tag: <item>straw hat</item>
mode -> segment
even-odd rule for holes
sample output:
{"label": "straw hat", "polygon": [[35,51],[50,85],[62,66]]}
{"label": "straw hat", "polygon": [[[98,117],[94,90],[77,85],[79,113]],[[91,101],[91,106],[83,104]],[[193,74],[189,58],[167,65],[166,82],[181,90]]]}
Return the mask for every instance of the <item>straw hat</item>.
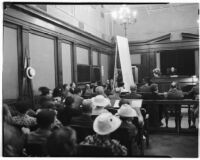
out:
{"label": "straw hat", "polygon": [[98,116],[95,120],[93,124],[93,128],[96,133],[100,135],[105,135],[109,134],[113,132],[120,127],[121,124],[121,120],[115,116],[110,113],[102,113],[102,114]]}
{"label": "straw hat", "polygon": [[34,68],[30,67],[29,66],[26,70],[26,74],[29,79],[33,79],[36,74],[36,72]]}
{"label": "straw hat", "polygon": [[123,104],[120,109],[118,109],[117,115],[119,115],[121,117],[137,117],[137,113],[136,112],[131,106],[127,104]]}
{"label": "straw hat", "polygon": [[100,95],[96,95],[98,96],[94,97],[91,99],[94,106],[100,106],[105,107],[110,104],[108,99],[104,98],[104,96]]}

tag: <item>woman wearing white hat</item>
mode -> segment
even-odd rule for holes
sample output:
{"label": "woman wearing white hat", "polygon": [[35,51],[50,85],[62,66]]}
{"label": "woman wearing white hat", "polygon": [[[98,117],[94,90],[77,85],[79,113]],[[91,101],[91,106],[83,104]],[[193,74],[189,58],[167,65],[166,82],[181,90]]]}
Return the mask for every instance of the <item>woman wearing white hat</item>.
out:
{"label": "woman wearing white hat", "polygon": [[104,108],[110,105],[110,101],[108,99],[101,95],[97,95],[97,96],[92,98],[91,100],[92,100],[93,109],[92,110],[92,116],[95,116],[95,118],[102,113],[105,113],[109,111],[105,109]]}
{"label": "woman wearing white hat", "polygon": [[92,145],[104,147],[113,149],[112,150],[112,152],[114,156],[126,156],[127,154],[127,149],[126,147],[121,145],[118,141],[110,138],[109,134],[113,132],[119,128],[121,124],[121,120],[115,116],[108,112],[109,113],[103,113],[96,118],[93,124],[93,129],[96,133],[95,135],[91,135],[87,136],[83,142],[81,142],[81,144],[88,145]]}
{"label": "woman wearing white hat", "polygon": [[126,136],[129,136],[131,143],[132,147],[131,147],[132,149],[131,154],[134,155],[138,155],[139,153],[138,147],[137,145],[136,138],[138,131],[138,130],[134,124],[132,122],[135,117],[139,118],[138,117],[137,113],[130,105],[126,104],[123,104],[120,109],[118,109],[117,115],[119,116],[122,121],[120,128],[126,128],[128,131],[129,135]]}

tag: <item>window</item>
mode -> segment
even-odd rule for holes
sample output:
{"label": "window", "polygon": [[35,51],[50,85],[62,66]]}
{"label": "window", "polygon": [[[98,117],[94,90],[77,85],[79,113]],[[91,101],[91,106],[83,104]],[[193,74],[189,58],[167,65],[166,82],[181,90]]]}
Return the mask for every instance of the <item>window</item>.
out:
{"label": "window", "polygon": [[30,58],[30,63],[32,67],[36,70],[36,75],[33,79],[33,89],[35,93],[38,93],[38,88],[41,86],[45,86],[51,89],[55,88],[55,71],[54,52],[54,40],[49,38],[44,37],[32,34],[29,34],[29,38]]}
{"label": "window", "polygon": [[89,56],[89,50],[85,48],[79,47],[77,47],[76,50],[77,67],[77,78],[78,82],[90,82],[90,71]]}
{"label": "window", "polygon": [[63,84],[66,83],[68,84],[72,82],[72,70],[71,65],[72,67],[71,61],[72,63],[71,58],[71,45],[66,43],[62,43],[61,45],[62,49],[62,63],[63,79]]}
{"label": "window", "polygon": [[18,64],[17,45],[17,29],[6,27],[4,27],[3,34],[3,66],[2,83],[3,95],[3,99],[17,99],[19,95],[18,73]]}

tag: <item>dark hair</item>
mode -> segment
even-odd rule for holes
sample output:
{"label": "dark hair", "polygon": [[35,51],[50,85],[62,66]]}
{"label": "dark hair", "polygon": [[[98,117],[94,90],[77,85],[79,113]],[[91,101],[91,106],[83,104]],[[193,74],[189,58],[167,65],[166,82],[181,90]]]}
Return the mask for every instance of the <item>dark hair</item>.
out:
{"label": "dark hair", "polygon": [[118,87],[123,87],[124,86],[124,82],[118,82]]}
{"label": "dark hair", "polygon": [[51,97],[43,96],[39,99],[39,104],[43,106],[46,102],[52,101],[52,98]]}
{"label": "dark hair", "polygon": [[48,102],[44,102],[42,106],[43,109],[54,109],[52,110],[56,109],[55,103],[52,101],[46,101]]}
{"label": "dark hair", "polygon": [[39,112],[36,116],[37,120],[37,125],[38,123],[39,127],[43,128],[47,128],[48,127],[54,122],[55,116],[56,115],[55,112],[47,109],[43,109],[43,110]]}
{"label": "dark hair", "polygon": [[68,85],[69,84],[63,84],[62,88],[63,88],[64,91]]}
{"label": "dark hair", "polygon": [[76,140],[76,132],[70,127],[65,127],[61,128],[54,130],[47,140],[47,150],[49,155],[53,157],[59,157],[72,156],[76,154],[77,145]]}
{"label": "dark hair", "polygon": [[143,79],[145,84],[146,83],[149,85],[153,84],[152,83],[150,77],[146,77]]}
{"label": "dark hair", "polygon": [[81,89],[79,88],[75,88],[74,90],[74,94],[76,94],[81,93]]}
{"label": "dark hair", "polygon": [[119,102],[119,107],[120,107],[124,104],[129,104],[129,101],[124,99],[121,99]]}
{"label": "dark hair", "polygon": [[67,106],[71,106],[73,104],[74,100],[71,96],[67,96],[69,97],[66,97],[65,102],[66,107]]}
{"label": "dark hair", "polygon": [[73,82],[71,84],[70,82],[70,86],[71,88],[73,84],[77,85]]}
{"label": "dark hair", "polygon": [[27,111],[30,109],[30,105],[31,105],[30,101],[26,100],[21,100],[17,102],[15,106],[15,107],[17,110],[18,111],[23,114],[27,112],[25,111]]}
{"label": "dark hair", "polygon": [[61,97],[62,95],[63,89],[60,87],[56,87],[53,91],[53,97]]}
{"label": "dark hair", "polygon": [[39,87],[39,89],[38,89],[41,93],[41,95],[45,95],[49,94],[50,89],[46,87]]}
{"label": "dark hair", "polygon": [[154,92],[158,90],[158,84],[154,83],[152,84],[151,84],[150,88],[152,93],[153,92]]}
{"label": "dark hair", "polygon": [[83,113],[91,113],[92,112],[92,108],[91,104],[82,104],[82,105],[81,109]]}

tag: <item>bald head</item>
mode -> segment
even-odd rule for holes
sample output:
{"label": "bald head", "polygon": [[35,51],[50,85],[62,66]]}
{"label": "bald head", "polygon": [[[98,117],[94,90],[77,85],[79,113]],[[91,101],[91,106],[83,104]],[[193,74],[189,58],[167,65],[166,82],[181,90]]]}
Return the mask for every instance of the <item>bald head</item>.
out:
{"label": "bald head", "polygon": [[137,86],[135,85],[131,85],[130,88],[131,92],[136,92],[137,90]]}

